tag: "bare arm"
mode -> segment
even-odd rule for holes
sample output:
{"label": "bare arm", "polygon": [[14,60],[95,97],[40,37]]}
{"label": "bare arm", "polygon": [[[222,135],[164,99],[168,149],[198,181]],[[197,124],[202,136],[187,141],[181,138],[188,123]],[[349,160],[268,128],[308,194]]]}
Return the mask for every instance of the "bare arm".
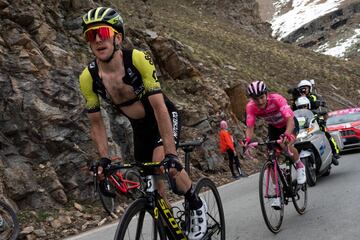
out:
{"label": "bare arm", "polygon": [[246,130],[246,138],[252,139],[254,135],[254,126],[252,127],[247,127]]}
{"label": "bare arm", "polygon": [[91,125],[91,130],[90,128],[91,136],[91,137],[97,148],[99,153],[100,157],[109,157],[108,147],[108,143],[106,130],[101,113],[102,112],[96,112],[94,113],[89,113],[88,115]]}
{"label": "bare arm", "polygon": [[293,117],[288,117],[290,118],[287,118],[286,126],[286,130],[285,133],[290,135],[291,134],[293,133],[295,126],[294,120]]}
{"label": "bare arm", "polygon": [[169,154],[169,153],[177,155],[175,144],[174,140],[173,131],[171,120],[169,115],[168,110],[165,104],[164,99],[162,94],[155,94],[148,97],[151,105],[153,108],[154,112],[157,122],[161,138],[162,138],[163,142],[164,150],[165,154]]}

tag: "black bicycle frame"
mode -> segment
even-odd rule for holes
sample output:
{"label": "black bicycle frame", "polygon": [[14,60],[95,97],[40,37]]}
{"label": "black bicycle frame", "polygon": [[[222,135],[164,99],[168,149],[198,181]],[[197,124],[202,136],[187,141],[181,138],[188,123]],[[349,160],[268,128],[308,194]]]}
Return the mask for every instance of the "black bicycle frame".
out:
{"label": "black bicycle frame", "polygon": [[174,217],[172,212],[170,208],[164,199],[165,198],[162,198],[158,192],[155,192],[154,198],[155,202],[154,211],[154,218],[157,220],[158,224],[162,224],[162,221],[159,221],[159,213],[162,219],[163,219],[166,226],[169,231],[167,231],[167,234],[171,234],[172,239],[177,240],[186,240],[188,239],[185,235],[183,231]]}
{"label": "black bicycle frame", "polygon": [[[273,147],[274,146],[267,146],[272,148],[269,149],[269,161],[271,161],[275,166],[276,164],[276,170],[281,182],[282,182],[284,191],[284,193],[287,197],[291,197],[293,194],[292,182],[289,183],[284,174],[282,170],[279,165],[279,160],[278,162],[279,157],[276,153],[276,151]],[[290,173],[289,172],[291,178],[291,170],[289,167]],[[286,161],[289,161],[287,158]]]}

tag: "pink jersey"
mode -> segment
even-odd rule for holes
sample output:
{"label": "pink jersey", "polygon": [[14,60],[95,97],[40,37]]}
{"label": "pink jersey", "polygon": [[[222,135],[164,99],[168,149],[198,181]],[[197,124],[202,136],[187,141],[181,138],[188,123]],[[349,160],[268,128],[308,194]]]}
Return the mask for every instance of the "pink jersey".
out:
{"label": "pink jersey", "polygon": [[273,126],[277,128],[281,128],[286,126],[286,122],[288,117],[294,117],[294,114],[287,102],[285,98],[279,94],[275,93],[271,93],[267,95],[267,105],[265,109],[259,109],[253,100],[249,101],[246,107],[246,123],[248,127],[252,127],[255,125],[256,117],[264,118],[264,119],[268,124]]}

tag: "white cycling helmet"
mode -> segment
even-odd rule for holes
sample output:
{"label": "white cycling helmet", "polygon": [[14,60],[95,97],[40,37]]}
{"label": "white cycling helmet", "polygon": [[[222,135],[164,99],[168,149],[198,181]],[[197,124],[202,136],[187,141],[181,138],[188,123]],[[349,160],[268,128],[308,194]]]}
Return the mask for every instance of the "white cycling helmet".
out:
{"label": "white cycling helmet", "polygon": [[262,81],[254,81],[248,85],[247,92],[249,97],[255,98],[260,96],[266,93],[267,93],[267,89],[266,84]]}
{"label": "white cycling helmet", "polygon": [[307,108],[305,109],[310,109],[311,105],[309,100],[308,98],[304,96],[305,97],[300,97],[296,99],[295,104],[297,108],[298,109]]}
{"label": "white cycling helmet", "polygon": [[312,83],[308,80],[301,80],[297,86],[299,88],[304,87],[306,86],[310,88],[310,92],[312,92]]}

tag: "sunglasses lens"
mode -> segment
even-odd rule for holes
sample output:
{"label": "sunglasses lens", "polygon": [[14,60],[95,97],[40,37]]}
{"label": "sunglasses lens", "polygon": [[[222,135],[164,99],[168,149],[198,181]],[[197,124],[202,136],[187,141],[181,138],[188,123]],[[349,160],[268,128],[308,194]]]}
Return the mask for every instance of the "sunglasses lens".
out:
{"label": "sunglasses lens", "polygon": [[98,35],[101,40],[105,40],[110,38],[110,37],[114,36],[114,31],[109,27],[98,27],[100,28],[92,29],[88,30],[85,35],[86,39],[86,41],[91,42],[96,40],[96,35]]}
{"label": "sunglasses lens", "polygon": [[91,42],[95,40],[96,36],[96,34],[97,30],[88,30],[85,35],[85,37],[86,41]]}
{"label": "sunglasses lens", "polygon": [[112,35],[113,37],[113,32],[110,28],[106,27],[102,27],[98,29],[98,33],[100,38],[103,40],[105,40],[111,37]]}

